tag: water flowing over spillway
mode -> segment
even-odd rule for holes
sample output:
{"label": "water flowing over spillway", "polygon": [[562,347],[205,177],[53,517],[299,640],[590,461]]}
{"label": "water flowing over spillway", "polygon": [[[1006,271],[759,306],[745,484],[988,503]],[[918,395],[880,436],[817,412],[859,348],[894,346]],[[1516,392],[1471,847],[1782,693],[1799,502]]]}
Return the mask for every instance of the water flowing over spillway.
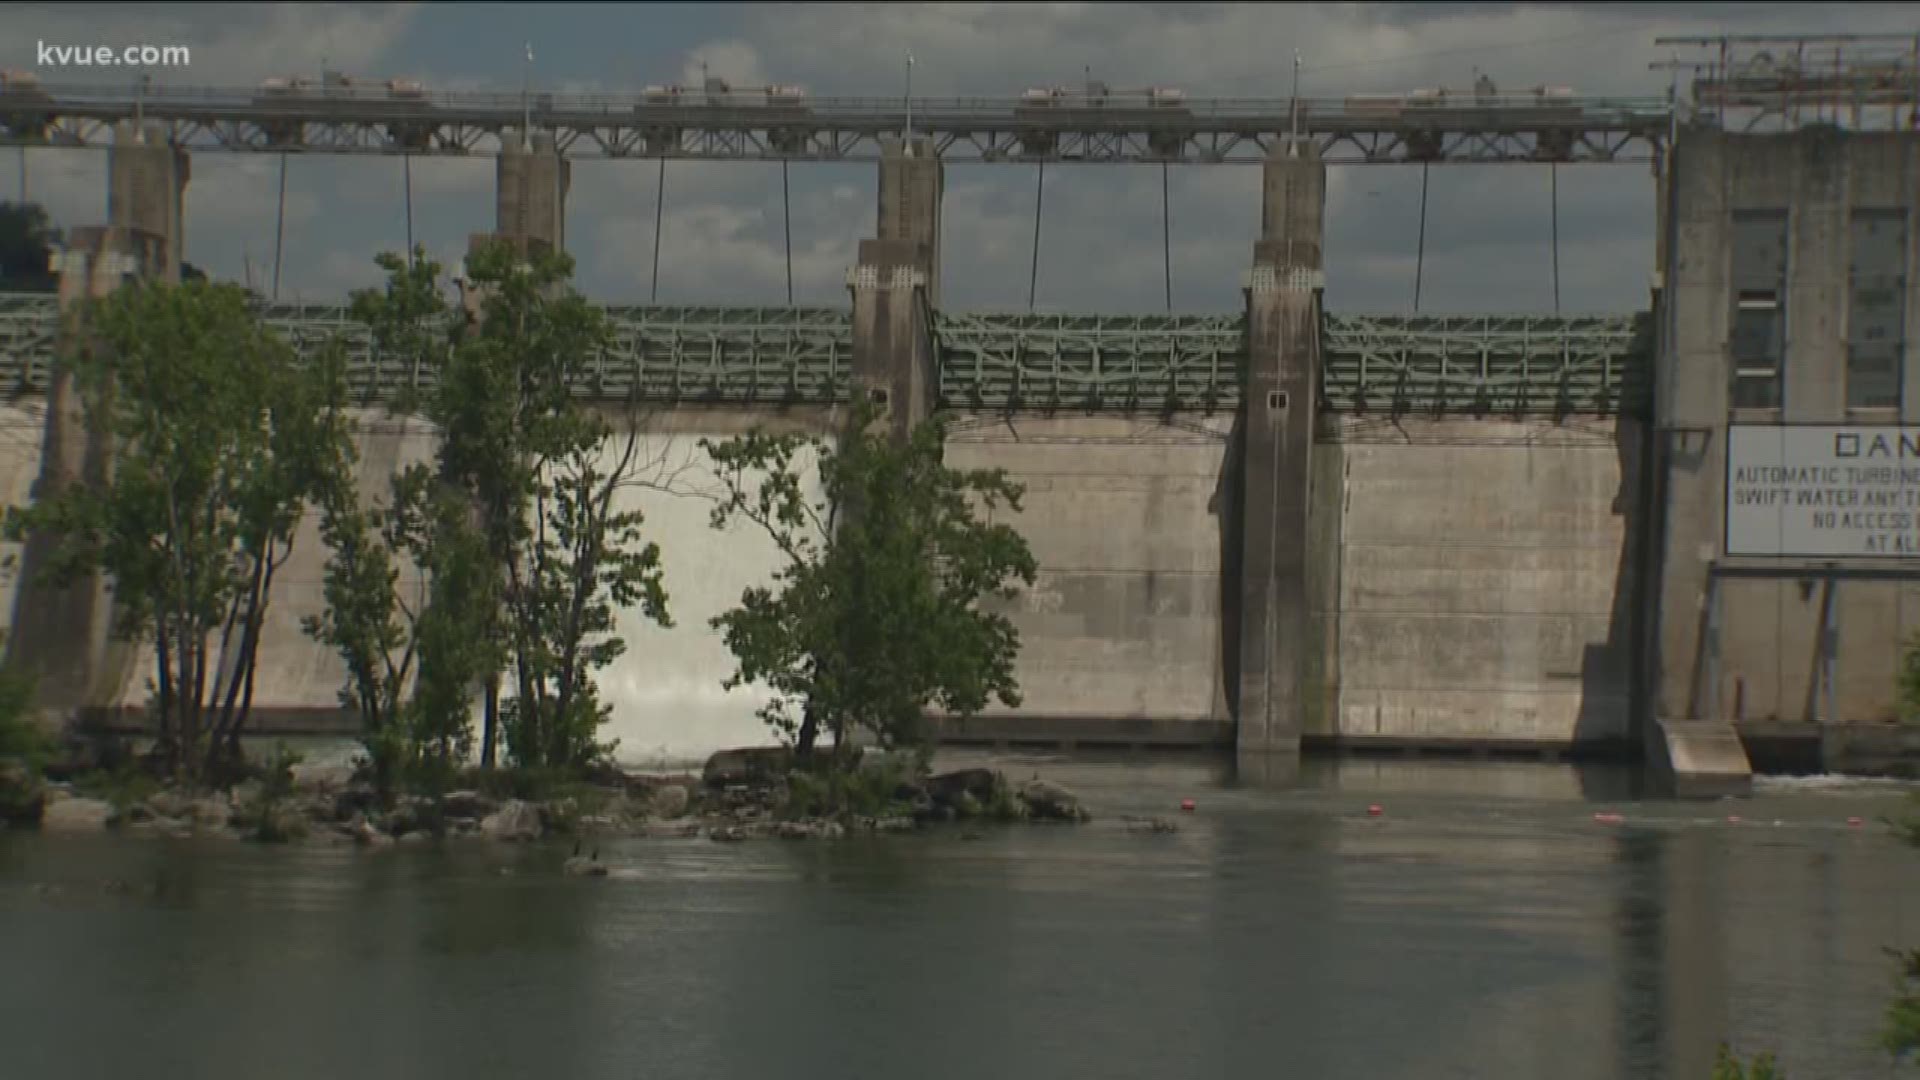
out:
{"label": "water flowing over spillway", "polygon": [[[756,713],[770,696],[762,687],[722,688],[736,667],[721,635],[709,621],[737,603],[744,588],[769,582],[781,559],[772,542],[756,524],[735,521],[722,531],[709,527],[718,487],[709,458],[698,446],[701,434],[643,435],[636,459],[647,461],[645,476],[671,489],[641,488],[622,493],[621,506],[644,513],[646,537],[660,546],[673,627],[660,628],[636,608],[618,614],[618,633],[627,642],[626,652],[598,676],[601,697],[613,710],[602,736],[619,741],[614,755],[623,765],[655,767],[697,762],[718,748],[766,743],[773,737]],[[818,473],[808,458],[805,473],[810,498],[818,494]],[[609,452],[625,448],[623,436]]]}

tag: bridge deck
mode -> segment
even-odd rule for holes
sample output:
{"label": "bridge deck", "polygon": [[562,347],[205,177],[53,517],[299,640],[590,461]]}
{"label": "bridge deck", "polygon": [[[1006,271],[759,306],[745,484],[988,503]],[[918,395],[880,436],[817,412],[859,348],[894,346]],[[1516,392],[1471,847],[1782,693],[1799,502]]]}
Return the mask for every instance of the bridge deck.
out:
{"label": "bridge deck", "polygon": [[[1644,315],[1632,314],[1566,316],[1329,314],[1323,328],[1322,402],[1333,411],[1443,410],[1534,414],[1644,412],[1650,400],[1650,347]],[[1083,411],[1215,411],[1238,407],[1246,359],[1242,315],[1154,316],[941,313],[933,321],[941,403],[948,408]],[[853,333],[846,309],[607,306],[614,338],[577,389],[583,397],[668,403],[828,403],[848,400]],[[387,398],[432,376],[374,351],[365,328],[351,319],[345,305],[262,305],[263,320],[303,352],[338,337],[348,349],[355,392],[367,401]],[[59,307],[51,294],[0,294],[0,387],[15,395],[44,393],[55,351]]]}

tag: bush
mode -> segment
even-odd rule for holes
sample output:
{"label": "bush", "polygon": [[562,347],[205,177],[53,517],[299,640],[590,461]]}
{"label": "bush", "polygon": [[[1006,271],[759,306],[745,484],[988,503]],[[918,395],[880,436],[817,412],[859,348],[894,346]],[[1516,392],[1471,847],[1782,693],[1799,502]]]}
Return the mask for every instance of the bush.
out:
{"label": "bush", "polygon": [[34,696],[33,682],[27,675],[11,671],[0,671],[0,758],[14,758],[24,761],[37,775],[57,753],[56,740],[36,723],[31,715]]}
{"label": "bush", "polygon": [[788,776],[788,795],[780,814],[789,819],[870,817],[877,818],[911,815],[925,769],[923,756],[879,755],[849,767],[837,766],[831,758],[816,758],[810,767],[796,769]]}
{"label": "bush", "polygon": [[1779,1071],[1774,1056],[1769,1053],[1763,1053],[1754,1058],[1751,1065],[1746,1065],[1733,1055],[1729,1047],[1723,1043],[1718,1048],[1712,1080],[1785,1080],[1785,1075]]}

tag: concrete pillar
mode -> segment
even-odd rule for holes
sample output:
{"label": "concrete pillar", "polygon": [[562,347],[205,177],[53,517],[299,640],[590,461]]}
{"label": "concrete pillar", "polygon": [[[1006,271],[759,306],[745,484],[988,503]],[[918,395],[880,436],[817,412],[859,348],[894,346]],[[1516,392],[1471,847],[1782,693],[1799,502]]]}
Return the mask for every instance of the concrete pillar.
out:
{"label": "concrete pillar", "polygon": [[497,160],[497,202],[496,235],[521,241],[524,249],[537,245],[552,251],[564,250],[565,203],[570,185],[570,163],[558,153],[551,133],[535,132],[530,148],[509,135]]}
{"label": "concrete pillar", "polygon": [[857,264],[848,277],[853,299],[852,384],[856,396],[882,403],[895,436],[904,439],[914,426],[931,415],[938,402],[937,367],[932,338],[931,313],[937,298],[939,213],[943,185],[942,166],[925,139],[910,143],[884,142],[879,187],[878,238],[860,243]]}
{"label": "concrete pillar", "polygon": [[[20,574],[6,645],[7,666],[34,676],[38,709],[51,727],[65,722],[84,706],[108,703],[117,690],[107,662],[112,605],[104,580],[92,574],[60,587],[42,578],[58,544],[53,536],[29,535],[21,553]],[[131,275],[158,276],[166,266],[178,270],[172,247],[162,236],[115,227],[72,229],[68,247],[56,256],[62,324],[59,354],[69,355],[88,346],[86,303],[106,297]],[[107,475],[107,447],[100,433],[90,424],[74,376],[66,365],[58,364],[50,380],[39,475],[32,494],[36,500],[81,483],[101,483]]]}
{"label": "concrete pillar", "polygon": [[1308,514],[1319,351],[1325,168],[1314,145],[1302,144],[1278,149],[1264,166],[1261,234],[1246,292],[1248,369],[1243,401],[1239,508],[1240,576],[1236,634],[1239,665],[1236,701],[1237,747],[1243,767],[1270,755],[1297,755],[1309,687],[1305,686],[1311,642],[1308,580]]}
{"label": "concrete pillar", "polygon": [[115,140],[108,154],[108,225],[157,237],[162,246],[157,277],[177,284],[181,265],[185,258],[184,227],[184,191],[190,177],[189,158],[185,151],[170,143],[165,125],[120,122],[115,128]]}

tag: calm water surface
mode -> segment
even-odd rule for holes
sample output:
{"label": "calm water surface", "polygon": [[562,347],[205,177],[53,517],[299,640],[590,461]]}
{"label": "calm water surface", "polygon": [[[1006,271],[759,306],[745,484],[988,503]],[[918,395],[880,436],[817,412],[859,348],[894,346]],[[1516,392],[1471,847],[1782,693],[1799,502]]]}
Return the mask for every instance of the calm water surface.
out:
{"label": "calm water surface", "polygon": [[[1624,777],[1531,765],[1316,763],[1292,790],[1231,789],[1200,761],[1108,764],[1013,758],[1010,770],[1039,769],[1080,789],[1100,818],[1087,828],[1006,828],[969,842],[953,831],[835,843],[636,841],[606,846],[601,857],[631,872],[614,881],[563,878],[564,848],[355,850],[0,834],[0,1076],[257,1078],[422,1077],[819,1078],[1218,1077],[1704,1080],[1716,1040],[1779,1051],[1792,1078],[1896,1076],[1872,1042],[1891,977],[1884,946],[1920,943],[1920,859],[1873,821],[1900,808],[1905,789],[1885,784],[1778,783],[1737,804],[1629,802]],[[1120,816],[1166,812],[1186,795],[1201,805],[1173,836],[1128,833]],[[1623,812],[1624,826],[1595,824],[1598,809]]]}

